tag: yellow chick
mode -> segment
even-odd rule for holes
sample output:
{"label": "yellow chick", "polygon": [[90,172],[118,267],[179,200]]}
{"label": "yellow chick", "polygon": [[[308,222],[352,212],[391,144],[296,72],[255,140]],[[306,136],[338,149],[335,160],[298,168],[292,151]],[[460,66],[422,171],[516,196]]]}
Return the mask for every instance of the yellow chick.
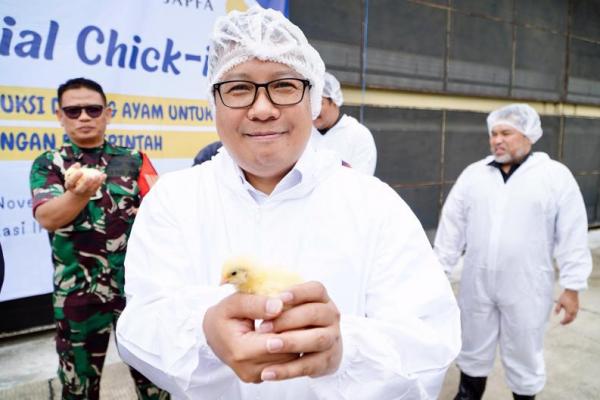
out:
{"label": "yellow chick", "polygon": [[276,296],[291,286],[304,282],[297,273],[280,269],[271,269],[261,268],[251,261],[244,258],[236,258],[225,262],[222,269],[221,284],[231,284],[235,286],[238,292],[268,296]]}

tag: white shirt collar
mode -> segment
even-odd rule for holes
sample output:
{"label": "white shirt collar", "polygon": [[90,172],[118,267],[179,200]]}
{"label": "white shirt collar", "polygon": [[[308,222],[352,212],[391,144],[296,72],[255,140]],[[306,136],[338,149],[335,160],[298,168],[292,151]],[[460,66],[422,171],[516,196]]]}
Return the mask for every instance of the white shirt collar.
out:
{"label": "white shirt collar", "polygon": [[269,195],[253,187],[247,180],[242,170],[238,165],[237,169],[240,180],[244,187],[256,202],[260,205],[266,202],[270,196],[275,196],[279,193],[281,193],[301,183],[302,179],[302,173],[295,167],[287,173],[276,186],[271,194]]}
{"label": "white shirt collar", "polygon": [[294,166],[282,179],[276,186],[271,194],[268,195],[254,188],[247,180],[242,170],[233,160],[225,149],[222,150],[232,162],[237,175],[237,180],[256,202],[260,205],[265,203],[268,199],[277,197],[299,186],[304,183],[308,184],[314,180],[315,174],[318,166],[315,149],[308,143],[304,151]]}

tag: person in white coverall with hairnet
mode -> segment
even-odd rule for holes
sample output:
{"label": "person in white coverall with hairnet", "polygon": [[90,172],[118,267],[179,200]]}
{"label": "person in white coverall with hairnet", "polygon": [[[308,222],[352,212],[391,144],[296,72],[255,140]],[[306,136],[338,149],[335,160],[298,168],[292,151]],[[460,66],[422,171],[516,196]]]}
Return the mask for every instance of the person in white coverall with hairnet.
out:
{"label": "person in white coverall with hairnet", "polygon": [[526,104],[512,104],[492,112],[487,119],[491,156],[470,165],[459,176],[444,205],[434,244],[436,254],[447,272],[451,272],[464,250],[464,264],[460,283],[459,302],[461,313],[463,346],[457,361],[461,376],[457,400],[480,399],[485,389],[486,378],[493,368],[495,353],[498,344],[508,386],[516,399],[533,399],[543,388],[546,378],[543,354],[544,333],[553,304],[554,259],[559,269],[559,282],[564,290],[556,302],[555,313],[565,310],[561,323],[568,324],[574,320],[578,311],[578,292],[585,289],[592,265],[587,240],[587,217],[582,195],[572,174],[564,165],[551,159],[544,153],[531,151],[532,146],[542,135],[540,118],[536,111]]}
{"label": "person in white coverall with hairnet", "polygon": [[340,156],[351,168],[370,175],[374,174],[376,166],[377,154],[375,142],[369,129],[354,118],[341,112],[340,108],[343,104],[343,96],[339,81],[331,74],[326,72],[324,78],[324,87],[320,114],[314,121],[315,129],[312,134],[312,145],[318,149],[328,149],[337,152]]}
{"label": "person in white coverall with hairnet", "polygon": [[[176,398],[211,400],[261,399],[266,400],[358,399],[437,399],[446,371],[460,350],[460,315],[453,293],[418,220],[392,188],[377,179],[345,167],[336,153],[314,150],[309,143],[313,119],[319,114],[323,83],[324,63],[301,31],[279,12],[254,7],[243,13],[233,12],[217,20],[213,32],[208,76],[217,132],[224,146],[212,159],[190,169],[163,175],[141,205],[127,248],[125,287],[127,304],[117,326],[118,348],[123,359]],[[237,256],[249,256],[262,266],[297,271],[305,282],[290,287],[274,297],[238,292],[228,285],[220,286],[222,265]]]}

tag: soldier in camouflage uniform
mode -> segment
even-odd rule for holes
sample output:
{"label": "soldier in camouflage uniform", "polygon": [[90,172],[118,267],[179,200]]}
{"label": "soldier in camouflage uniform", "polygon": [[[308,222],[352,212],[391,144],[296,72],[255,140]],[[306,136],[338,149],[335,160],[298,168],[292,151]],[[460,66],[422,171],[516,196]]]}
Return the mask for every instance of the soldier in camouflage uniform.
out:
{"label": "soldier in camouflage uniform", "polygon": [[[124,290],[124,260],[127,242],[136,211],[141,199],[138,181],[143,156],[137,151],[111,145],[103,139],[112,111],[106,105],[106,98],[100,85],[84,78],[72,79],[60,86],[58,91],[59,107],[57,116],[71,140],[58,149],[43,153],[33,163],[30,177],[34,217],[49,231],[54,269],[54,285],[53,302],[57,333],[56,344],[59,360],[58,374],[63,386],[63,399],[98,399],[100,377],[111,331],[125,305]],[[138,397],[145,399],[167,399],[168,395],[132,369]],[[90,176],[86,175],[80,167],[92,168],[100,172]],[[66,171],[72,166],[77,171],[66,175]]]}

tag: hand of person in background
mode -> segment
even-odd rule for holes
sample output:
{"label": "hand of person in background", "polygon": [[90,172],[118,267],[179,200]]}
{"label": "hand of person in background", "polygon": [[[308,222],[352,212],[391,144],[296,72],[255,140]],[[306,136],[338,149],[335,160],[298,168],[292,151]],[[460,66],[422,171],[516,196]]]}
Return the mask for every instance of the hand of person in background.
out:
{"label": "hand of person in background", "polygon": [[554,310],[557,315],[562,309],[566,310],[565,311],[563,318],[560,322],[563,325],[567,325],[575,320],[579,309],[578,292],[570,289],[565,289],[558,299]]}
{"label": "hand of person in background", "polygon": [[96,193],[106,179],[106,175],[95,169],[82,167],[79,163],[76,163],[65,172],[65,187],[66,191],[61,195],[53,198],[37,207],[34,212],[34,217],[44,228],[50,232],[60,228],[73,221],[76,216],[80,213],[90,200]]}

